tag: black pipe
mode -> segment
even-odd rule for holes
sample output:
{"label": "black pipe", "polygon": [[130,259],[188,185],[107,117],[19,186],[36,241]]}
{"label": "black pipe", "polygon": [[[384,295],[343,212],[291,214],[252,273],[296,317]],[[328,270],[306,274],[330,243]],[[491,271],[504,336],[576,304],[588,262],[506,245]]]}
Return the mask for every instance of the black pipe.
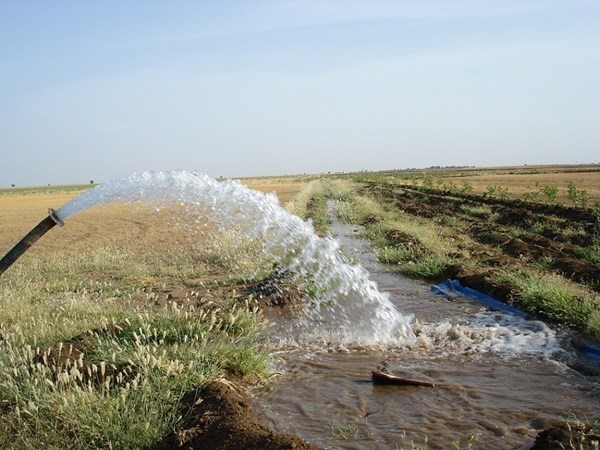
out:
{"label": "black pipe", "polygon": [[0,260],[0,276],[30,247],[42,236],[53,227],[58,224],[60,226],[64,225],[63,221],[56,215],[56,211],[50,208],[48,211],[49,215],[44,219],[35,227]]}

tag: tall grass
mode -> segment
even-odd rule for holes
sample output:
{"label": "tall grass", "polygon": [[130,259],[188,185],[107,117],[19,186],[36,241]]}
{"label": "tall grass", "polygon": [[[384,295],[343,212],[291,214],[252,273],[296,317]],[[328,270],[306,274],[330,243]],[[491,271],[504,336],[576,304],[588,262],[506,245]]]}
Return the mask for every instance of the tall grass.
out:
{"label": "tall grass", "polygon": [[267,374],[268,355],[260,350],[256,337],[262,328],[260,319],[247,305],[242,306],[233,298],[214,298],[205,302],[163,302],[163,307],[151,306],[156,297],[152,291],[166,285],[206,275],[209,266],[237,276],[260,263],[245,247],[225,249],[222,241],[219,264],[212,262],[218,249],[210,248],[199,259],[198,248],[174,258],[169,252],[149,251],[144,258],[109,248],[102,248],[79,254],[59,257],[51,256],[25,258],[5,273],[0,283],[0,447],[17,449],[26,448],[146,448],[154,446],[181,421],[177,405],[184,393],[195,389],[207,380],[231,373],[242,376],[261,377]]}
{"label": "tall grass", "polygon": [[571,326],[586,331],[595,338],[600,339],[600,296],[588,290],[576,283],[570,281],[557,274],[520,270],[509,270],[503,278],[516,286],[515,299],[524,308],[535,313],[544,318]]}

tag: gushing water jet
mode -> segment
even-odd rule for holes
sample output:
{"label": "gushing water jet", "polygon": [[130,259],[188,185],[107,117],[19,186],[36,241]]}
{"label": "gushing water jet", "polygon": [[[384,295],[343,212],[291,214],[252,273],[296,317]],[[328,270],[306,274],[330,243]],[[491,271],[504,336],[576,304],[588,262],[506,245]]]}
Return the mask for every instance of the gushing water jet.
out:
{"label": "gushing water jet", "polygon": [[[317,286],[320,298],[307,311],[308,319],[325,327],[318,327],[325,339],[343,342],[385,343],[394,340],[410,340],[415,338],[410,323],[413,317],[402,315],[369,278],[368,273],[359,265],[351,265],[341,253],[338,242],[332,238],[321,238],[317,236],[311,223],[289,213],[283,209],[274,195],[266,195],[248,188],[235,180],[218,181],[202,174],[177,171],[173,172],[149,172],[137,173],[100,185],[81,194],[61,207],[32,231],[33,237],[24,238],[21,253],[52,226],[81,211],[97,206],[117,202],[133,205],[139,202],[155,206],[157,210],[168,205],[181,206],[190,217],[189,225],[193,231],[194,224],[206,218],[216,224],[219,231],[231,231],[239,238],[261,243],[261,252],[269,264],[276,264],[293,275],[296,281],[308,280]],[[317,327],[306,326],[307,333]]]}
{"label": "gushing water jet", "polygon": [[56,225],[63,226],[64,222],[59,218],[54,209],[50,208],[48,210],[49,215],[38,224],[9,251],[0,261],[0,276],[28,249],[46,233]]}

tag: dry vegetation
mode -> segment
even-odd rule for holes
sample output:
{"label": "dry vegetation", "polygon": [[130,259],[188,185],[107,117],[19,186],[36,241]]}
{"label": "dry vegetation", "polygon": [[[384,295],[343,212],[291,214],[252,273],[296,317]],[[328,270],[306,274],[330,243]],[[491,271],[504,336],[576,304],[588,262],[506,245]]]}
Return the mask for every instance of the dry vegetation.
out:
{"label": "dry vegetation", "polygon": [[558,199],[568,204],[568,187],[571,182],[580,190],[585,190],[589,196],[590,204],[600,201],[600,165],[587,165],[583,166],[528,166],[482,169],[483,168],[422,170],[396,173],[399,178],[408,179],[422,179],[427,176],[433,177],[438,183],[453,182],[459,187],[466,181],[473,189],[473,193],[484,194],[490,186],[499,186],[506,189],[511,194],[512,198],[520,199],[525,194],[541,187],[554,186],[558,188]]}

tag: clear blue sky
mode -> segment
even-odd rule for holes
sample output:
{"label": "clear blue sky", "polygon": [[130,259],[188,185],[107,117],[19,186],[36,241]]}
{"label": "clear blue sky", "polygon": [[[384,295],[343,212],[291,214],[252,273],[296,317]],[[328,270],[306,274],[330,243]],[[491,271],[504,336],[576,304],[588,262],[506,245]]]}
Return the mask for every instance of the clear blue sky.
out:
{"label": "clear blue sky", "polygon": [[468,1],[386,0],[127,1],[0,0],[0,186],[101,182],[136,171],[182,169],[229,177],[424,167],[435,165],[496,165],[600,162],[600,2],[596,0],[472,0]]}

